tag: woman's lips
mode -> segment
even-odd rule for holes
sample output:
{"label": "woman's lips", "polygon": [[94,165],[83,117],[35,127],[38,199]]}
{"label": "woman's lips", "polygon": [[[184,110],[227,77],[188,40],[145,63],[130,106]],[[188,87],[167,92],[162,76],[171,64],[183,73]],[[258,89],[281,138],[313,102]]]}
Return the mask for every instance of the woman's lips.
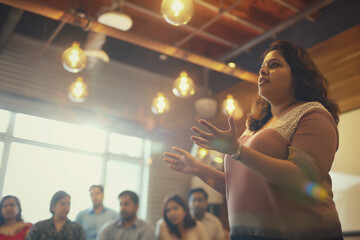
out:
{"label": "woman's lips", "polygon": [[258,84],[259,86],[265,83],[265,82],[269,82],[266,78],[262,77],[261,76],[258,80]]}

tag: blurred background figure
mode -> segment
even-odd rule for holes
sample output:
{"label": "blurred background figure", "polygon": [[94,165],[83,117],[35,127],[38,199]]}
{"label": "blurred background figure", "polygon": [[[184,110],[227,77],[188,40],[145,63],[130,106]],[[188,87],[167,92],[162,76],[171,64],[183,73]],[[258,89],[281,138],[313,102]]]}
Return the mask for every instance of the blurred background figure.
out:
{"label": "blurred background figure", "polygon": [[163,218],[158,221],[156,228],[156,236],[157,240],[207,240],[209,239],[205,230],[201,222],[194,220],[191,216],[188,208],[184,200],[178,195],[174,194],[166,197],[163,205]]}
{"label": "blurred background figure", "polygon": [[116,220],[119,216],[114,210],[104,207],[103,203],[104,197],[104,190],[103,186],[99,185],[92,185],[89,190],[91,199],[93,206],[94,207],[86,209],[78,213],[75,222],[80,223],[83,227],[85,231],[86,237],[87,240],[95,240],[98,232],[101,226],[105,223],[112,220]]}
{"label": "blurred background figure", "polygon": [[225,240],[225,235],[223,227],[219,219],[214,215],[207,211],[208,205],[208,195],[206,191],[202,188],[193,188],[189,193],[188,198],[189,208],[191,213],[194,218],[202,223],[205,229],[210,240]]}
{"label": "blurred background figure", "polygon": [[53,215],[50,219],[41,221],[33,225],[29,232],[26,239],[29,240],[47,240],[52,239],[81,240],[85,240],[85,234],[82,226],[78,223],[70,221],[67,216],[70,211],[70,200],[71,198],[69,194],[63,191],[57,191],[53,196],[50,203],[50,211]]}
{"label": "blurred background figure", "polygon": [[120,205],[120,218],[114,221],[109,222],[103,225],[99,232],[97,239],[98,240],[155,240],[155,235],[153,227],[147,222],[137,217],[137,213],[139,206],[139,198],[137,194],[132,191],[126,190],[121,192],[118,197]]}
{"label": "blurred background figure", "polygon": [[17,197],[10,195],[3,197],[0,203],[0,210],[1,208],[0,217],[0,240],[24,240],[32,224],[30,223],[24,223],[21,214],[22,211],[19,199]]}

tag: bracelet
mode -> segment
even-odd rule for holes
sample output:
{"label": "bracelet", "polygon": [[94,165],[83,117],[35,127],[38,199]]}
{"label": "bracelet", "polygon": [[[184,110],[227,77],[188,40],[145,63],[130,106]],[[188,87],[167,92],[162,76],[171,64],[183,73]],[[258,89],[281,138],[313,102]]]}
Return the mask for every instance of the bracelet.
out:
{"label": "bracelet", "polygon": [[239,156],[241,152],[242,145],[240,143],[236,153],[231,155],[231,156],[234,160],[238,160]]}

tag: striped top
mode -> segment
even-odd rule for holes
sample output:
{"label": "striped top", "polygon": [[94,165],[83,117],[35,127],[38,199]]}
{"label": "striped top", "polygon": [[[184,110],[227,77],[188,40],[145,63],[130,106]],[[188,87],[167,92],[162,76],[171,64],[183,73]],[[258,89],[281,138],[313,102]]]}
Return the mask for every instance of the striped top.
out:
{"label": "striped top", "polygon": [[269,127],[253,133],[247,129],[239,139],[241,144],[269,156],[287,161],[291,161],[303,171],[309,179],[309,183],[302,189],[297,190],[273,185],[254,173],[238,161],[233,160],[230,156],[225,155],[226,193],[230,226],[232,235],[246,235],[282,239],[330,239],[341,235],[341,228],[337,212],[332,198],[331,181],[329,173],[338,145],[338,133],[336,124],[330,113],[319,102],[308,102],[294,108],[280,118]]}

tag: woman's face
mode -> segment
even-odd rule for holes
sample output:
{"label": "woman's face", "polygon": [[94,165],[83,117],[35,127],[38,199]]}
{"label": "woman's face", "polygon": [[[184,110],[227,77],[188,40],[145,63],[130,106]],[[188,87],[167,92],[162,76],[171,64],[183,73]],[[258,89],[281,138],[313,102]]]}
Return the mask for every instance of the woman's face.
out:
{"label": "woman's face", "polygon": [[259,69],[258,90],[260,96],[261,96],[272,104],[276,104],[284,102],[292,99],[292,78],[291,71],[290,67],[279,51],[273,50],[268,53],[265,57],[260,70]]}
{"label": "woman's face", "polygon": [[179,204],[174,201],[169,201],[166,205],[165,209],[166,213],[166,216],[172,224],[177,225],[183,222],[186,215],[186,213],[184,209]]}
{"label": "woman's face", "polygon": [[10,197],[11,198],[8,198],[4,201],[2,206],[1,209],[1,213],[3,217],[5,220],[9,220],[15,218],[16,218],[17,214],[19,214],[19,209],[14,198]]}
{"label": "woman's face", "polygon": [[62,218],[66,218],[70,210],[70,197],[67,196],[59,200],[53,208],[54,216]]}

